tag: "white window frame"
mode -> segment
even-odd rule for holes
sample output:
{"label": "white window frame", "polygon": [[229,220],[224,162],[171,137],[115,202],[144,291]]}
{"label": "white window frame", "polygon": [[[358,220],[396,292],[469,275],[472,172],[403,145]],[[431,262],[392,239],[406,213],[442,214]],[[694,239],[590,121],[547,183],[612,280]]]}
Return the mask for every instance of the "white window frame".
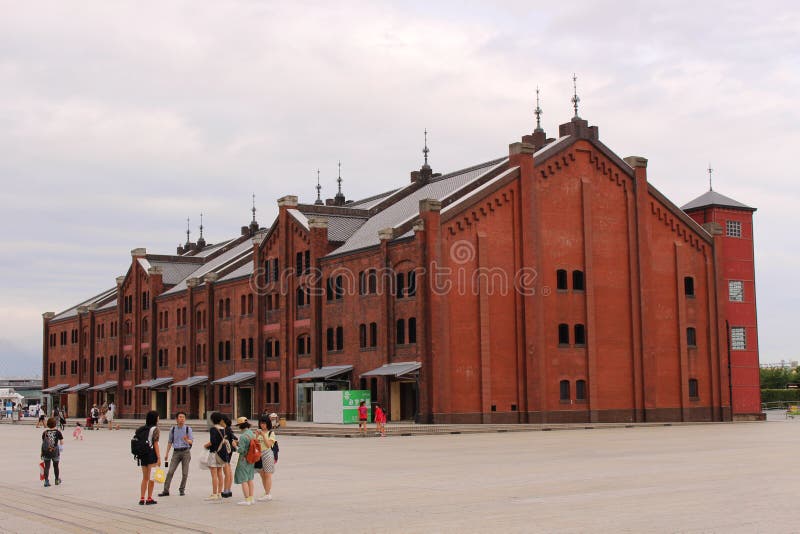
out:
{"label": "white window frame", "polygon": [[729,302],[744,302],[744,288],[743,281],[739,280],[729,280]]}
{"label": "white window frame", "polygon": [[747,350],[746,332],[745,327],[731,327],[730,335],[731,341],[731,350]]}
{"label": "white window frame", "polygon": [[741,238],[742,234],[741,221],[727,220],[726,223],[726,236],[729,237]]}

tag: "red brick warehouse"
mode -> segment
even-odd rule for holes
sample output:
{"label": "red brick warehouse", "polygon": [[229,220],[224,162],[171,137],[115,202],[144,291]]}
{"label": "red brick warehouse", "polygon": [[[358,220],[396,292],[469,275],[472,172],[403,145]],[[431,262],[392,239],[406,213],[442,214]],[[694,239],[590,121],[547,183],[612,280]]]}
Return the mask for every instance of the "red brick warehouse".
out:
{"label": "red brick warehouse", "polygon": [[268,228],[258,227],[256,216],[238,237],[213,245],[189,241],[170,256],[133,249],[130,269],[113,287],[60,314],[44,313],[44,388],[73,415],[84,415],[91,403],[114,400],[122,417],[139,417],[152,408],[169,417],[181,409],[198,418],[213,410],[248,416],[264,411],[309,421],[313,390],[368,388],[394,421],[491,423],[503,422],[712,421],[760,417],[752,222],[753,209],[710,190],[681,209],[647,182],[645,158],[620,158],[599,140],[598,129],[579,117],[560,126],[558,139],[548,138],[540,127],[509,146],[508,155],[443,175],[424,164],[405,185],[359,201],[347,201],[340,190],[334,198],[305,205],[289,194],[278,201],[279,214]]}

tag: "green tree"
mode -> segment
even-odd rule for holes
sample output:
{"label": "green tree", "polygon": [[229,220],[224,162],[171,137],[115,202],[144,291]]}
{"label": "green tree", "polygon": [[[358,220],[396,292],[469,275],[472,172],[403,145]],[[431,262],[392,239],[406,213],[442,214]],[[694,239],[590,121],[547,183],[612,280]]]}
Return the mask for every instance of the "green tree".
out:
{"label": "green tree", "polygon": [[776,368],[760,368],[760,384],[762,389],[785,389],[789,383],[800,383],[800,368],[790,369],[774,367]]}

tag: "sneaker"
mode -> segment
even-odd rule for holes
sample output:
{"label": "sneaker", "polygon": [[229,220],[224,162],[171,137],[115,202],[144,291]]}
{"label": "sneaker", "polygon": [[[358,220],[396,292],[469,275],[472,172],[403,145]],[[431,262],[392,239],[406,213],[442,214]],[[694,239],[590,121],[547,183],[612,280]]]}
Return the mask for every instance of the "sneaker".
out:
{"label": "sneaker", "polygon": [[[184,496],[185,495],[185,491],[183,490],[179,490],[179,494],[180,496]],[[168,495],[168,494],[169,493],[165,494]]]}
{"label": "sneaker", "polygon": [[157,501],[156,501],[151,498],[150,498],[145,501],[145,505],[153,505],[157,504]]}
{"label": "sneaker", "polygon": [[210,495],[203,500],[208,501],[216,501],[221,500],[221,499],[220,495],[216,494],[212,494]]}
{"label": "sneaker", "polygon": [[237,505],[240,505],[249,506],[253,504],[250,500],[245,500],[237,503]]}
{"label": "sneaker", "polygon": [[165,490],[158,494],[159,497],[162,497],[169,496],[169,491]]}
{"label": "sneaker", "polygon": [[272,498],[271,494],[265,494],[256,499],[259,501],[271,501],[272,499]]}
{"label": "sneaker", "polygon": [[45,480],[44,483],[44,487],[50,487],[51,485],[49,481],[50,480]]}
{"label": "sneaker", "polygon": [[61,479],[59,478],[58,477],[55,481],[55,485],[60,485],[61,483]]}
{"label": "sneaker", "polygon": [[221,493],[221,497],[224,498],[228,498],[232,497],[232,491],[224,491]]}
{"label": "sneaker", "polygon": [[139,505],[143,505],[145,504],[145,500],[144,499],[140,499],[139,501]]}

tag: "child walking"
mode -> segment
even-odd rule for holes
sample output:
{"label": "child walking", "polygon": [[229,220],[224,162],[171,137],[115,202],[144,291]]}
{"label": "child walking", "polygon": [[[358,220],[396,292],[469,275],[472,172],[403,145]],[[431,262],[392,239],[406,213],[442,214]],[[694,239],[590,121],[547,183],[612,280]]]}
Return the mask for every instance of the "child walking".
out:
{"label": "child walking", "polygon": [[376,425],[376,432],[380,434],[382,437],[385,436],[385,431],[386,415],[378,404],[375,404],[374,413],[374,418]]}

